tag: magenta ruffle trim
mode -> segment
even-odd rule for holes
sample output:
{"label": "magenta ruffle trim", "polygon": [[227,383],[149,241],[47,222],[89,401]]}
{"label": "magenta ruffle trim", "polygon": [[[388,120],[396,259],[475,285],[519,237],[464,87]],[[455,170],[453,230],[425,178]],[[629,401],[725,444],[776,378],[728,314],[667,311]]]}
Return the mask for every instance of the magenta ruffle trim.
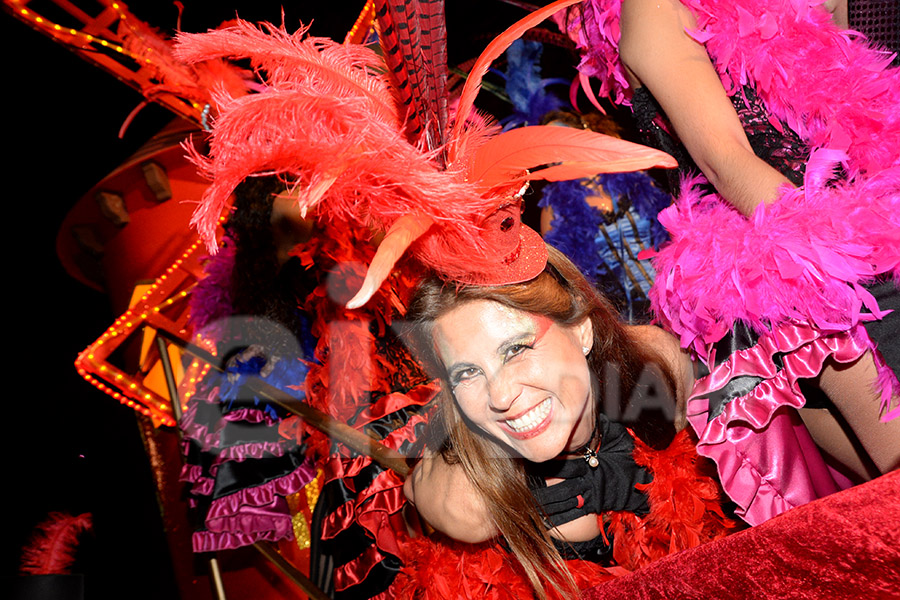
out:
{"label": "magenta ruffle trim", "polygon": [[192,536],[192,548],[195,553],[210,552],[247,546],[260,541],[276,542],[285,539],[291,539],[292,531],[269,530],[246,534],[231,532],[222,532],[214,533],[206,531],[194,532]]}
{"label": "magenta ruffle trim", "polygon": [[[295,441],[285,439],[278,442],[255,442],[230,446],[216,451],[216,457],[211,464],[213,474],[215,467],[227,461],[242,461],[248,459],[258,459],[270,456],[280,457],[297,445]],[[204,451],[217,447],[218,437],[215,433],[204,437]],[[187,435],[184,437],[192,437]]]}
{"label": "magenta ruffle trim", "polygon": [[[850,331],[824,335],[809,326],[792,324],[779,327],[769,335],[762,336],[753,347],[735,353],[696,384],[688,404],[688,419],[700,438],[697,448],[699,454],[715,460],[724,490],[740,507],[739,512],[747,522],[756,525],[788,509],[832,493],[849,485],[848,481],[828,468],[799,418],[791,408],[800,408],[806,403],[797,385],[798,379],[815,377],[829,357],[841,363],[852,362],[870,349],[871,343],[862,326]],[[748,395],[732,400],[714,420],[707,421],[708,399],[699,397],[721,388],[732,379],[743,374],[764,379]],[[784,368],[779,370],[771,358],[776,354],[782,355]]]}
{"label": "magenta ruffle trim", "polygon": [[284,497],[299,491],[315,477],[315,466],[307,459],[302,465],[291,473],[256,487],[244,489],[216,500],[211,505],[206,518],[207,531],[194,533],[193,545],[195,553],[232,548],[262,540],[273,541],[293,538],[292,520]]}
{"label": "magenta ruffle trim", "polygon": [[281,442],[252,443],[232,446],[222,449],[213,463],[214,466],[226,461],[242,461],[246,459],[260,459],[269,456],[282,456],[290,449],[296,447],[296,442],[292,440],[285,440]]}
{"label": "magenta ruffle trim", "polygon": [[207,496],[211,495],[214,489],[214,479],[204,476],[202,467],[198,465],[183,465],[178,481],[188,482],[192,484],[190,492],[194,495],[201,496]]}
{"label": "magenta ruffle trim", "polygon": [[264,423],[270,426],[277,425],[279,421],[262,410],[253,408],[243,408],[236,410],[232,410],[222,416],[225,421],[234,422],[242,421],[257,424]]}
{"label": "magenta ruffle trim", "polygon": [[[256,442],[231,446],[218,450],[213,465],[217,465],[228,460],[244,460],[248,458],[259,459],[267,455],[281,456],[290,448],[296,446],[295,442],[288,440],[274,442]],[[198,443],[204,451],[209,452],[219,447],[220,443],[220,435],[219,430],[223,424],[217,424],[215,432],[210,432],[207,425],[195,422],[198,406],[198,402],[192,402],[182,419],[181,426],[184,438]],[[225,416],[224,420],[232,422],[242,421],[252,423],[264,423],[270,426],[275,426],[276,422],[260,410],[247,408],[234,411]]]}

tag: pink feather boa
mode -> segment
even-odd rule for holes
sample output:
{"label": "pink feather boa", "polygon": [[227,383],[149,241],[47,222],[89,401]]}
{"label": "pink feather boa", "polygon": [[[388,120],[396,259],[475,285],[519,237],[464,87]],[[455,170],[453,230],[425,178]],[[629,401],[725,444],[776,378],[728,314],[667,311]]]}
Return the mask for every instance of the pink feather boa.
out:
{"label": "pink feather boa", "polygon": [[[722,199],[690,192],[696,181],[686,181],[679,201],[659,216],[673,240],[656,258],[657,282],[651,294],[659,320],[701,354],[739,319],[761,329],[788,319],[804,319],[826,330],[845,330],[859,322],[863,305],[878,313],[873,299],[859,284],[882,274],[900,275],[900,69],[885,70],[892,56],[858,44],[855,33],[836,29],[814,0],[681,0],[696,16],[698,27],[689,34],[707,48],[728,94],[746,84],[753,86],[770,112],[802,137],[813,149],[803,189],[784,188],[776,204],[760,207],[751,219],[744,219]],[[628,87],[618,53],[620,0],[587,0],[582,19],[569,19],[566,27],[585,54],[580,67],[583,73],[601,77],[601,91],[627,104]],[[838,162],[848,176],[845,184],[832,188],[825,183]]]}

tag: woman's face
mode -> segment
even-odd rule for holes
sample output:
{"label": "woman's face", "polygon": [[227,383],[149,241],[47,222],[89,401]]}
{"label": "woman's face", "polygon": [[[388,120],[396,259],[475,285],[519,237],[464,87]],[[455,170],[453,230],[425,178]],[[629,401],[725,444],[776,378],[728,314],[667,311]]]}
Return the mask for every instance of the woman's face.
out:
{"label": "woman's face", "polygon": [[593,428],[591,377],[585,356],[592,343],[591,323],[587,318],[580,325],[562,326],[546,317],[520,311],[489,300],[477,300],[462,304],[437,319],[433,332],[435,349],[447,372],[451,388],[461,410],[480,429],[512,448],[528,460],[541,462],[555,458],[564,451],[576,449],[588,442]]}

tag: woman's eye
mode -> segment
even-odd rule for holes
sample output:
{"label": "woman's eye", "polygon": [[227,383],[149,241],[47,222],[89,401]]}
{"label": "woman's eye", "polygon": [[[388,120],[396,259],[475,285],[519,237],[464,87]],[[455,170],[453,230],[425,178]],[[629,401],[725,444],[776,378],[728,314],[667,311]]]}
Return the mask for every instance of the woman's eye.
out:
{"label": "woman's eye", "polygon": [[504,361],[508,361],[524,352],[525,350],[533,348],[532,346],[525,344],[516,344],[507,348],[504,357]]}
{"label": "woman's eye", "polygon": [[460,384],[477,377],[479,373],[479,369],[473,367],[454,372],[451,378],[451,385],[455,387]]}

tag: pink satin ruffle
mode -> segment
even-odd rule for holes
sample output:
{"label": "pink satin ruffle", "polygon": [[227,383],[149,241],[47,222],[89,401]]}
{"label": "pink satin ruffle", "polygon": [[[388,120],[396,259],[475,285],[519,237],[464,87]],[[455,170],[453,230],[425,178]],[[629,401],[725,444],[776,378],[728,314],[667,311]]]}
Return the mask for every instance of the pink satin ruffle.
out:
{"label": "pink satin ruffle", "polygon": [[[842,363],[852,362],[871,349],[871,342],[861,325],[848,331],[824,334],[809,325],[793,323],[780,326],[769,334],[761,337],[756,345],[737,352],[696,383],[687,407],[689,421],[699,436],[698,453],[715,461],[723,488],[739,507],[738,514],[755,526],[791,508],[849,487],[849,480],[828,467],[795,410],[806,404],[798,386],[798,379],[815,377],[829,358]],[[747,395],[730,401],[716,418],[708,421],[708,394],[723,387],[730,379],[742,375],[761,377],[762,381]],[[784,368],[779,370],[772,359],[775,354],[781,355]]]}
{"label": "pink satin ruffle", "polygon": [[192,539],[194,552],[201,552],[231,548],[249,544],[259,540],[273,541],[292,538],[293,534],[291,515],[284,497],[299,491],[316,476],[315,466],[308,458],[302,465],[289,474],[252,488],[246,488],[213,501],[206,516],[207,532],[196,532]]}

